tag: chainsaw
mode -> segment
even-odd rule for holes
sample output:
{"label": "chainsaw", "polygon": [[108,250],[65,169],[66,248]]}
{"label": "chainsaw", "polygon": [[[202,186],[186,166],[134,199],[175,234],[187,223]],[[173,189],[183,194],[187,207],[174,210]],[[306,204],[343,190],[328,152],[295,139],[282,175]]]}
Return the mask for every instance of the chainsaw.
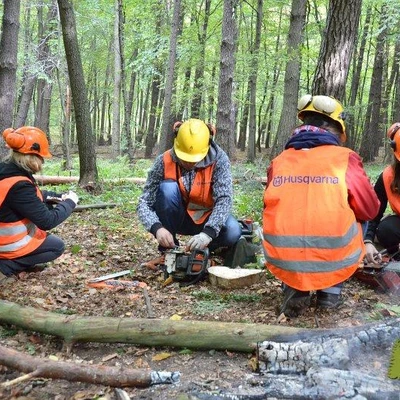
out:
{"label": "chainsaw", "polygon": [[180,282],[180,286],[187,286],[198,282],[206,277],[207,271],[211,264],[208,247],[205,250],[195,249],[191,251],[186,251],[180,248],[167,250],[164,255],[164,261],[160,268],[164,271],[165,282],[164,284],[174,281]]}
{"label": "chainsaw", "polygon": [[354,277],[385,293],[400,295],[400,262],[393,259],[394,256],[399,254],[389,255],[386,249],[384,249],[378,253],[382,256],[382,260],[379,264],[365,263],[355,272]]}

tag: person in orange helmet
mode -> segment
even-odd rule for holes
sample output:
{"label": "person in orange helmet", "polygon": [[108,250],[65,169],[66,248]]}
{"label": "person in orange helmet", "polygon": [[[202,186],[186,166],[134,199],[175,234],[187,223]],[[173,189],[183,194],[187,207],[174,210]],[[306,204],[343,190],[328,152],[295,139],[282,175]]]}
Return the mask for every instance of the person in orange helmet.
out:
{"label": "person in orange helmet", "polygon": [[[377,215],[373,220],[368,222],[368,226],[364,237],[364,241],[366,248],[366,261],[377,264],[382,261],[382,257],[376,247],[375,240],[392,255],[399,252],[400,236],[400,122],[395,122],[387,129],[387,135],[393,154],[393,160],[392,164],[387,166],[379,176],[374,186],[374,189],[381,203],[379,211]],[[384,216],[388,203],[392,211],[389,215]],[[400,259],[398,253],[394,257]]]}
{"label": "person in orange helmet", "polygon": [[363,239],[362,224],[374,218],[379,211],[379,201],[363,168],[361,158],[353,151],[340,145],[346,140],[345,115],[341,103],[332,97],[321,95],[305,95],[298,101],[298,117],[303,122],[301,126],[295,128],[282,153],[272,160],[267,173],[268,178],[264,196],[263,227],[263,244],[267,267],[276,278],[283,282],[283,301],[279,311],[290,317],[300,315],[311,303],[311,292],[316,291],[316,305],[320,308],[337,308],[342,302],[341,294],[343,282],[353,275],[365,254]]}
{"label": "person in orange helmet", "polygon": [[[43,264],[58,258],[64,251],[64,243],[61,238],[46,232],[60,224],[70,216],[78,201],[78,196],[72,191],[63,195],[48,191],[40,191],[33,175],[41,171],[45,158],[50,158],[49,144],[44,132],[35,127],[24,126],[17,129],[9,128],[3,132],[3,138],[7,146],[11,149],[9,154],[0,164],[0,286],[15,281],[19,273],[33,271]],[[56,206],[45,203],[50,197],[62,199]]]}

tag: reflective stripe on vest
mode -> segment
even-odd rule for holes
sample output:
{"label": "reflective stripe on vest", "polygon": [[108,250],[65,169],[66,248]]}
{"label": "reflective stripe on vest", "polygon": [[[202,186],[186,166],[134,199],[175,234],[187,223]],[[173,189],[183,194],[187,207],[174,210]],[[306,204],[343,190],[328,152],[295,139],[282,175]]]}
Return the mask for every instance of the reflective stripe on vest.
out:
{"label": "reflective stripe on vest", "polygon": [[[346,174],[350,149],[336,146],[322,146],[313,149],[303,150],[287,149],[272,162],[273,176],[264,193],[263,232],[264,238],[263,243],[268,267],[273,274],[288,285],[299,290],[319,290],[335,285],[349,278],[356,270],[365,253],[362,237],[362,229],[348,203],[348,195],[346,181]],[[335,159],[334,166],[325,161]]]}
{"label": "reflective stripe on vest", "polygon": [[213,208],[214,203],[212,195],[212,175],[214,167],[214,164],[208,166],[204,168],[196,170],[195,177],[190,192],[187,191],[184,185],[179,166],[172,160],[171,151],[170,149],[163,154],[164,168],[164,179],[170,179],[178,182],[181,194],[183,199],[186,204],[188,214],[196,224],[202,224],[211,213]]}
{"label": "reflective stripe on vest", "polygon": [[396,194],[392,192],[391,187],[391,183],[393,182],[394,176],[394,172],[392,166],[389,166],[384,169],[383,174],[383,180],[385,189],[390,207],[391,207],[392,211],[398,215],[400,215],[400,194]]}
{"label": "reflective stripe on vest", "polygon": [[[7,259],[12,259],[24,256],[37,249],[45,239],[47,235],[46,232],[40,229],[26,218],[18,221],[10,223],[6,222],[0,222],[0,258]],[[17,176],[0,180],[0,208],[10,190],[17,182],[26,181],[32,183],[32,181],[25,177]],[[37,195],[43,201],[43,197],[38,187],[36,187]]]}

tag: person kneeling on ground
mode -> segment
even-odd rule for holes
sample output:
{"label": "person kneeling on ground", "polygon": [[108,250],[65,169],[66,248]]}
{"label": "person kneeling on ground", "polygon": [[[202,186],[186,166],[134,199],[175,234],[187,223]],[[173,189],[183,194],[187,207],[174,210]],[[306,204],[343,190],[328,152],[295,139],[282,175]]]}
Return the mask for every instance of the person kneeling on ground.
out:
{"label": "person kneeling on ground", "polygon": [[157,241],[161,252],[179,245],[176,234],[192,236],[186,245],[189,250],[210,248],[210,252],[218,248],[234,246],[241,236],[241,229],[238,222],[231,214],[233,190],[230,161],[227,155],[213,140],[215,130],[213,126],[198,119],[190,119],[184,122],[175,123],[174,128],[175,137],[173,147],[157,157],[150,171],[142,194],[139,199],[137,210],[138,216],[145,229],[153,234]]}
{"label": "person kneeling on ground", "polygon": [[[48,191],[40,191],[33,174],[41,171],[45,158],[50,158],[49,145],[45,133],[35,127],[24,126],[15,130],[11,128],[6,129],[2,134],[7,146],[11,149],[9,155],[0,165],[0,285],[15,281],[19,273],[34,271],[39,268],[38,264],[46,263],[59,257],[64,251],[64,243],[59,237],[45,232],[58,225],[70,216],[78,201],[78,196],[73,192],[61,195]],[[48,197],[62,198],[61,202],[54,207],[45,203]]]}
{"label": "person kneeling on ground", "polygon": [[[385,168],[378,178],[374,186],[374,189],[380,201],[380,208],[376,217],[371,221],[369,221],[366,233],[365,232],[364,243],[366,246],[366,261],[370,263],[378,264],[382,261],[382,257],[376,248],[375,241],[375,236],[379,244],[391,254],[396,259],[400,259],[399,251],[400,235],[400,122],[396,122],[391,125],[387,131],[387,135],[393,152],[394,158],[393,163]],[[384,217],[388,202],[393,213]]]}
{"label": "person kneeling on ground", "polygon": [[361,223],[373,219],[379,210],[379,201],[366,174],[360,157],[353,151],[340,145],[346,138],[343,109],[342,105],[332,97],[320,95],[315,96],[305,95],[298,102],[298,117],[304,123],[295,129],[285,146],[285,150],[272,161],[267,172],[268,179],[264,195],[263,228],[263,243],[267,267],[283,284],[284,297],[280,312],[290,317],[299,315],[310,303],[310,291],[317,291],[317,308],[336,308],[341,302],[341,292],[343,283],[356,271],[365,254]]}

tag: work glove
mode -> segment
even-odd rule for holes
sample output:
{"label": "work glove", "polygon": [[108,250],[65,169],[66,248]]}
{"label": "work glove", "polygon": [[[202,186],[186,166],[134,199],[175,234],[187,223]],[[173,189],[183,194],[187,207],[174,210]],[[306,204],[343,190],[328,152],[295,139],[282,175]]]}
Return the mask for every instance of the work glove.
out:
{"label": "work glove", "polygon": [[187,245],[190,251],[191,250],[198,249],[202,250],[206,248],[212,240],[212,238],[205,233],[201,232],[190,239]]}
{"label": "work glove", "polygon": [[68,199],[72,200],[75,204],[76,205],[77,205],[79,201],[79,197],[78,196],[75,192],[71,191],[70,191],[67,193],[62,195],[62,200],[66,200]]}

